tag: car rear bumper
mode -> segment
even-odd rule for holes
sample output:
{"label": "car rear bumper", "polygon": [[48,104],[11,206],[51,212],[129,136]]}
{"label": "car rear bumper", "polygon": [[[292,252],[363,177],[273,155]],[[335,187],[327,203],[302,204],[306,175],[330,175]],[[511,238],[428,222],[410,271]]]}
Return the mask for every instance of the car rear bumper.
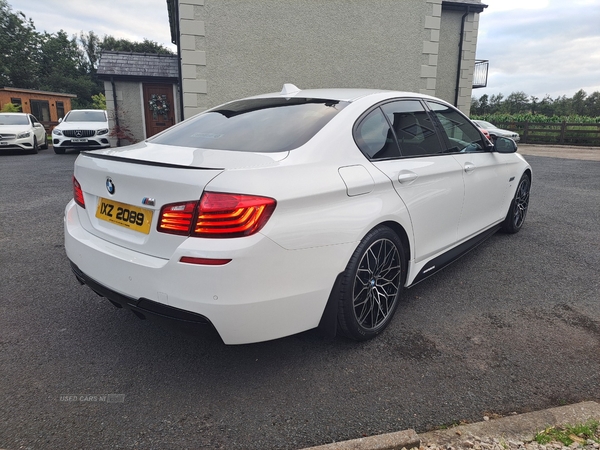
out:
{"label": "car rear bumper", "polygon": [[[132,251],[99,238],[85,230],[79,222],[76,205],[71,201],[65,210],[65,249],[79,279],[101,295],[118,304],[139,313],[198,323],[212,323],[225,344],[241,344],[270,340],[302,332],[318,326],[341,264],[345,266],[345,260],[350,244],[319,247],[302,250],[287,250],[261,235],[225,240],[217,244],[215,240],[189,239],[176,250],[170,259],[159,258]],[[180,258],[185,255],[233,259],[229,264],[212,266],[181,263]],[[220,248],[202,255],[203,247],[209,246]]]}

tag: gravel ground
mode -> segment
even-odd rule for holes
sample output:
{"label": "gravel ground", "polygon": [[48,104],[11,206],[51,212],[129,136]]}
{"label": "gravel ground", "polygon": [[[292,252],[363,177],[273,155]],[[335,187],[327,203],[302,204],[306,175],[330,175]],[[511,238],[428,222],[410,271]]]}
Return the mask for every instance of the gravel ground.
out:
{"label": "gravel ground", "polygon": [[579,443],[575,442],[569,447],[557,442],[552,442],[546,445],[542,445],[536,442],[529,442],[506,440],[495,438],[483,438],[475,436],[462,441],[460,445],[450,446],[439,446],[436,444],[428,444],[420,446],[420,450],[549,450],[566,448],[592,450],[600,448],[600,444],[592,440],[589,440],[583,443]]}

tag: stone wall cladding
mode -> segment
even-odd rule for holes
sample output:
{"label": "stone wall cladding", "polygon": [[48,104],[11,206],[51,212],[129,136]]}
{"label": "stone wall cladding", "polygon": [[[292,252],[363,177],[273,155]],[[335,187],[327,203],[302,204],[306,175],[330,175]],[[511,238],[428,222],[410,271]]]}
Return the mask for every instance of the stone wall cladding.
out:
{"label": "stone wall cladding", "polygon": [[205,39],[206,34],[205,27],[205,22],[202,18],[205,0],[179,0],[180,38],[181,51],[182,81],[184,96],[184,118],[188,118],[207,109],[208,105],[206,100],[208,89],[208,83],[206,77],[206,69],[207,61]]}

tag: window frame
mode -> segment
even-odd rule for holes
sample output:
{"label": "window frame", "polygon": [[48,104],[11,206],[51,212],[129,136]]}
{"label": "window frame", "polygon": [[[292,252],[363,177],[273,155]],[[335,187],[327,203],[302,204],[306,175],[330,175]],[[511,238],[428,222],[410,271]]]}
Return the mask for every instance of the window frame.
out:
{"label": "window frame", "polygon": [[[446,155],[445,149],[447,148],[447,140],[445,132],[441,137],[440,124],[436,117],[428,107],[423,97],[397,97],[395,98],[387,99],[378,103],[373,105],[361,114],[354,124],[352,130],[353,139],[360,151],[369,161],[383,161],[401,159],[410,159]],[[440,147],[440,152],[436,153],[431,153],[416,155],[402,155],[402,148],[399,143],[397,135],[387,115],[382,107],[387,104],[394,103],[400,101],[415,101],[421,104],[423,110],[432,122],[433,130],[437,137]],[[383,158],[371,158],[363,149],[356,138],[359,127],[370,114],[377,108],[385,119],[389,128],[392,132],[395,140],[399,156]]]}
{"label": "window frame", "polygon": [[[441,102],[436,99],[425,99],[424,103],[431,118],[434,123],[438,128],[438,134],[445,148],[444,153],[445,154],[453,155],[467,153],[481,153],[490,152],[493,148],[493,146],[485,145],[487,140],[476,124],[475,124],[463,113],[457,108],[451,105]],[[471,152],[449,151],[454,147],[452,144],[444,126],[433,109],[429,107],[429,103],[432,103],[451,108],[455,112],[464,118],[466,123],[471,124],[480,137],[480,140],[482,144],[482,148]]]}

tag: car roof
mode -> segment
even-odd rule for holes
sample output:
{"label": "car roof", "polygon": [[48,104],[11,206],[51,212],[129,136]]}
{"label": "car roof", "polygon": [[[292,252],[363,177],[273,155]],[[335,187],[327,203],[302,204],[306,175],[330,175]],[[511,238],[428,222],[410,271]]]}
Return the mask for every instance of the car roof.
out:
{"label": "car roof", "polygon": [[330,88],[308,89],[303,90],[298,88],[292,84],[285,84],[281,92],[277,92],[250,97],[251,98],[259,98],[280,97],[289,98],[293,97],[306,98],[315,98],[351,102],[371,95],[382,94],[387,94],[391,97],[398,96],[396,97],[435,98],[426,95],[411,92],[387,90],[383,89],[347,88]]}

